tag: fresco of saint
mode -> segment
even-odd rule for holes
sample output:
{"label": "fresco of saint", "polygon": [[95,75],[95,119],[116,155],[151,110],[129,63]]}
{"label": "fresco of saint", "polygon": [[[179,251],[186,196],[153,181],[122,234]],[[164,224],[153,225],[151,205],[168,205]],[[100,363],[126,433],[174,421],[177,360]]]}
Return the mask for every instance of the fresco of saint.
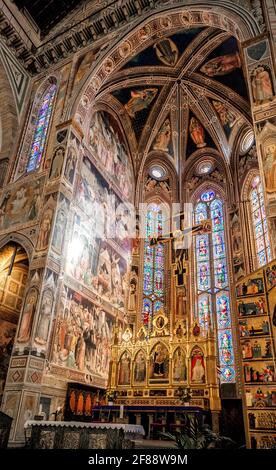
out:
{"label": "fresco of saint", "polygon": [[236,53],[224,55],[210,60],[203,65],[200,69],[201,72],[210,77],[216,76],[225,75],[232,72],[237,68],[241,68],[241,61],[238,52],[234,52]]}
{"label": "fresco of saint", "polygon": [[205,136],[205,132],[203,127],[198,120],[194,117],[191,118],[191,119],[189,128],[191,137],[194,143],[196,144],[197,148],[202,148],[206,146],[206,144],[204,141]]}
{"label": "fresco of saint", "polygon": [[136,113],[144,109],[147,109],[148,107],[155,97],[159,89],[155,88],[147,88],[149,89],[137,90],[132,90],[131,93],[131,97],[127,104],[126,103],[125,108],[128,114],[131,118],[135,118]]}
{"label": "fresco of saint", "polygon": [[254,101],[256,105],[262,104],[269,101],[273,99],[273,89],[272,84],[269,73],[263,66],[258,66],[253,72],[251,78],[252,90]]}
{"label": "fresco of saint", "polygon": [[168,119],[167,118],[161,127],[155,139],[153,147],[154,150],[161,150],[165,152],[168,152],[168,148],[171,138],[171,129],[170,120]]}

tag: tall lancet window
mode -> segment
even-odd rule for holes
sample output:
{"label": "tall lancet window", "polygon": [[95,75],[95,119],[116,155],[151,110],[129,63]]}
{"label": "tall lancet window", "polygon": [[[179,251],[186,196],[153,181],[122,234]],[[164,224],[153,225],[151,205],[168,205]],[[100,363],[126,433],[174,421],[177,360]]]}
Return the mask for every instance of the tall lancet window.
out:
{"label": "tall lancet window", "polygon": [[49,127],[49,124],[53,108],[54,101],[56,94],[57,89],[57,85],[53,83],[48,87],[43,96],[41,100],[36,119],[30,151],[27,165],[26,172],[30,172],[39,169],[43,154],[48,131]]}
{"label": "tall lancet window", "polygon": [[144,262],[143,285],[143,294],[142,321],[143,325],[150,331],[152,327],[152,321],[160,309],[164,308],[164,277],[165,273],[164,266],[165,260],[164,251],[164,247],[162,243],[155,246],[150,246],[149,238],[154,235],[162,234],[163,217],[161,207],[157,204],[150,204],[147,209],[146,220],[146,236],[144,248]]}
{"label": "tall lancet window", "polygon": [[206,333],[210,327],[216,330],[217,336],[220,376],[221,383],[226,383],[235,382],[235,377],[233,344],[231,324],[231,315],[229,285],[227,261],[227,253],[225,239],[225,231],[223,202],[213,189],[202,193],[195,207],[195,222],[198,223],[205,219],[212,219],[212,233],[208,234],[203,234],[195,236],[195,262],[196,284],[197,288],[196,297],[196,310],[197,320],[202,330]]}
{"label": "tall lancet window", "polygon": [[256,176],[253,180],[251,185],[250,196],[251,210],[253,226],[254,237],[256,253],[257,255],[258,267],[263,266],[271,260],[271,252],[269,238],[266,215],[264,203],[264,200],[262,184],[259,176]]}

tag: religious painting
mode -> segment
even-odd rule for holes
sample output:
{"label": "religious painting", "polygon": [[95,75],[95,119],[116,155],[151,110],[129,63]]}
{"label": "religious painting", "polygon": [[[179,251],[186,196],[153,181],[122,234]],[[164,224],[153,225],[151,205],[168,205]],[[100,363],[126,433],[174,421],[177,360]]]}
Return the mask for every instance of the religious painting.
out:
{"label": "religious painting", "polygon": [[157,134],[153,143],[152,149],[155,150],[160,150],[168,153],[173,156],[172,138],[171,123],[169,118],[167,118],[162,125],[159,130]]}
{"label": "religious painting", "polygon": [[38,298],[38,290],[32,286],[27,293],[25,302],[21,318],[21,321],[18,333],[17,340],[18,343],[25,343],[29,341],[32,329],[32,326]]}
{"label": "religious painting", "polygon": [[20,412],[20,414],[17,427],[16,436],[18,438],[24,439],[25,438],[24,427],[25,422],[29,420],[33,420],[34,416],[37,414],[38,408],[38,404],[39,394],[29,392],[25,392],[22,402]]}
{"label": "religious painting", "polygon": [[50,331],[51,320],[53,311],[54,299],[54,295],[52,289],[46,288],[43,293],[41,303],[37,326],[36,325],[35,339],[35,343],[41,346],[45,346],[47,343]]}
{"label": "religious painting", "polygon": [[242,233],[238,210],[234,210],[230,215],[231,238],[232,242],[233,254],[234,274],[237,282],[239,278],[243,277],[245,273],[244,268],[244,258],[242,238]]}
{"label": "religious painting", "polygon": [[130,385],[131,371],[131,359],[130,354],[126,350],[122,355],[119,362],[118,367],[118,385]]}
{"label": "religious painting", "polygon": [[96,56],[95,51],[89,51],[83,56],[79,59],[76,69],[76,73],[75,73],[73,86],[77,86],[79,83],[90,69],[94,61]]}
{"label": "religious painting", "polygon": [[65,151],[64,146],[60,146],[55,149],[53,157],[52,162],[49,178],[49,179],[53,179],[58,178],[61,176]]}
{"label": "religious painting", "polygon": [[178,59],[179,53],[178,49],[175,43],[169,38],[164,38],[159,41],[153,45],[153,47],[159,60],[166,65],[173,67],[176,65]]}
{"label": "religious painting", "polygon": [[268,362],[260,362],[256,367],[256,362],[244,365],[244,379],[246,383],[259,383],[276,382],[276,377],[275,368],[273,363]]}
{"label": "religious painting", "polygon": [[276,264],[273,263],[266,268],[265,272],[267,285],[267,289],[269,290],[274,287],[276,286]]}
{"label": "religious painting", "polygon": [[70,144],[68,151],[68,153],[64,172],[64,176],[67,181],[73,186],[76,169],[77,161],[77,153],[75,148],[71,145]]}
{"label": "religious painting", "polygon": [[67,259],[66,272],[77,281],[82,283],[103,298],[111,303],[118,308],[124,307],[125,303],[125,297],[127,286],[127,261],[112,248],[108,243],[97,238],[91,235],[90,226],[87,226],[86,219],[82,220],[76,214],[71,240],[68,247],[68,255]]}
{"label": "religious painting", "polygon": [[130,276],[129,284],[128,305],[128,310],[131,312],[136,311],[137,307],[137,297],[138,277],[138,266],[132,266]]}
{"label": "religious painting", "polygon": [[[102,165],[104,170],[119,188],[124,198],[130,199],[132,194],[132,179],[133,177],[131,165],[125,139],[119,126],[117,121],[108,113],[102,111],[94,114],[90,127],[89,134],[89,144],[93,154]],[[84,179],[87,174],[87,171],[83,173],[85,169],[83,165],[82,170],[82,175]],[[90,165],[90,172],[94,173],[93,169]],[[91,182],[92,177],[89,177],[89,182],[91,186]],[[87,161],[83,162],[89,166]]]}
{"label": "religious painting", "polygon": [[179,347],[180,348],[177,348],[173,355],[172,366],[172,372],[173,382],[179,383],[187,381],[187,374],[186,357],[185,353],[183,349]]}
{"label": "religious painting", "polygon": [[4,194],[0,202],[0,230],[3,230],[13,225],[22,224],[35,220],[38,216],[42,202],[41,194],[44,181],[44,177],[38,179],[26,182],[24,184],[18,185],[10,191]]}
{"label": "religious painting", "polygon": [[[258,277],[254,278],[248,279],[238,284],[236,288],[236,293],[237,297],[246,296],[250,294],[254,294],[258,295],[264,293],[264,281],[262,277]],[[260,272],[260,275],[262,275],[262,272]]]}
{"label": "religious painting", "polygon": [[147,365],[146,356],[145,354],[141,349],[137,354],[134,361],[134,370],[133,375],[134,373],[133,379],[134,383],[144,383],[146,379],[146,375]]}
{"label": "religious painting", "polygon": [[190,135],[194,143],[196,144],[197,148],[202,148],[206,146],[206,144],[204,140],[205,136],[205,132],[203,127],[198,120],[194,117],[192,117],[190,121],[189,132],[190,130]]}
{"label": "religious painting", "polygon": [[201,383],[205,383],[206,379],[205,374],[205,364],[203,351],[198,347],[196,347],[192,350],[191,357],[191,382],[200,384]]}
{"label": "religious painting", "polygon": [[243,300],[242,300],[238,302],[238,313],[240,317],[246,316],[257,315],[264,315],[268,312],[267,311],[266,301],[264,297],[260,297],[256,300],[252,299],[251,301],[247,302]]}
{"label": "religious painting", "polygon": [[[2,411],[7,415],[14,419],[12,421],[11,428],[9,438],[12,439],[13,437],[14,428],[16,423],[16,419],[15,418],[18,411],[18,407],[20,400],[21,392],[19,391],[13,392],[15,391],[7,391],[5,394],[5,400],[3,404],[2,402]],[[0,405],[1,403],[1,398],[0,400]]]}
{"label": "religious painting", "polygon": [[212,103],[214,107],[214,108],[218,115],[221,123],[224,128],[226,135],[229,137],[231,130],[234,126],[238,118],[237,114],[233,112],[229,105],[225,103],[219,101],[213,100]]}
{"label": "religious painting", "polygon": [[37,251],[45,251],[48,247],[49,244],[52,225],[52,223],[56,206],[56,200],[57,194],[51,195],[46,198],[44,202],[44,208],[41,219],[36,247]]}
{"label": "religious painting", "polygon": [[60,197],[60,201],[57,212],[54,228],[52,240],[52,246],[57,253],[61,253],[62,248],[65,234],[68,214],[69,205],[69,201],[62,195]]}
{"label": "religious painting", "polygon": [[238,68],[241,68],[241,60],[238,52],[235,53],[223,55],[210,60],[203,65],[200,69],[201,72],[210,77],[229,74]]}
{"label": "religious painting", "polygon": [[109,364],[111,357],[111,345],[113,330],[114,319],[105,312],[102,308],[97,306],[87,299],[69,288],[65,287],[65,296],[64,300],[58,309],[58,318],[54,342],[52,357],[52,362],[62,367],[75,370],[104,379],[107,385]]}
{"label": "religious painting", "polygon": [[2,398],[4,390],[6,379],[13,347],[16,330],[16,324],[0,319],[0,406],[1,404]]}
{"label": "religious painting", "polygon": [[165,345],[160,342],[156,344],[151,353],[150,360],[150,369],[149,374],[151,383],[162,383],[168,381],[169,373],[169,354],[168,350]]}
{"label": "religious painting", "polygon": [[258,65],[251,74],[251,82],[253,99],[255,105],[259,105],[264,104],[269,102],[273,99],[274,93],[274,88],[272,83],[270,66],[264,65]]}
{"label": "religious painting", "polygon": [[131,118],[135,118],[137,113],[145,109],[147,109],[156,96],[158,91],[158,88],[148,88],[146,89],[139,89],[131,90],[130,95],[131,93],[131,98],[125,106],[125,108],[128,114]]}
{"label": "religious painting", "polygon": [[65,406],[64,421],[78,421],[91,422],[92,411],[94,406],[97,405],[101,398],[100,395],[104,395],[104,391],[81,384],[69,383],[68,386]]}
{"label": "religious painting", "polygon": [[263,165],[265,181],[266,186],[265,187],[266,191],[270,193],[275,192],[276,192],[276,143],[269,145],[263,145],[263,154],[264,152],[263,161]]}

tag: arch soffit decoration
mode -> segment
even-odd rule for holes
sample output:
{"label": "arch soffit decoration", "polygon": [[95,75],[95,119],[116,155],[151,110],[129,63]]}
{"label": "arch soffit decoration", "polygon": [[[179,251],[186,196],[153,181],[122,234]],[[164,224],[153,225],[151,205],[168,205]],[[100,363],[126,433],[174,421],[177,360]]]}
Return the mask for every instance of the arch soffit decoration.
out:
{"label": "arch soffit decoration", "polygon": [[[75,117],[77,120],[85,118],[86,112],[81,103],[81,97],[85,94],[91,107],[95,98],[100,89],[108,79],[111,72],[115,72],[124,62],[128,60],[138,52],[142,42],[144,48],[148,47],[151,43],[158,30],[159,37],[162,32],[168,33],[168,31],[175,32],[190,26],[209,26],[226,31],[235,36],[240,42],[248,40],[261,33],[260,29],[254,17],[244,8],[229,2],[220,2],[221,5],[214,6],[212,3],[202,6],[202,4],[196,5],[194,1],[191,5],[184,7],[177,7],[173,9],[169,6],[164,8],[158,13],[154,12],[145,20],[136,25],[135,29],[119,38],[116,44],[108,49],[103,55],[100,54],[93,67],[90,75],[84,79],[82,86],[77,90],[67,108],[65,118]],[[138,42],[137,40],[138,31],[144,28],[145,34]]]}
{"label": "arch soffit decoration", "polygon": [[[144,201],[148,202],[155,198],[157,198],[162,202],[168,205],[177,200],[177,177],[176,170],[173,163],[170,158],[165,152],[157,151],[153,151],[148,154],[150,155],[145,155],[143,159],[138,176],[137,183],[136,198],[136,203],[139,204],[139,202]],[[163,166],[167,170],[171,185],[171,196],[169,197],[161,192],[155,195],[150,194],[147,198],[147,196],[143,197],[144,182],[148,175],[150,168],[154,164]]]}

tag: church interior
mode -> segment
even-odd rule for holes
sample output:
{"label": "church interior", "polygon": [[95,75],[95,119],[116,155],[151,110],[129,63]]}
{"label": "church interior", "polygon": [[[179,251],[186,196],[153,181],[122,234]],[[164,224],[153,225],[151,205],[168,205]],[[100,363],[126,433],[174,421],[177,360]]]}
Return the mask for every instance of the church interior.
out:
{"label": "church interior", "polygon": [[[0,0],[0,277],[0,423],[10,423],[5,445],[12,448],[25,447],[27,442],[38,448],[108,448],[160,441],[164,446],[171,436],[205,428],[239,446],[251,449],[276,449],[276,7],[274,0],[191,1],[187,0],[108,0],[101,2],[90,0]],[[117,430],[125,430],[119,444]]]}

